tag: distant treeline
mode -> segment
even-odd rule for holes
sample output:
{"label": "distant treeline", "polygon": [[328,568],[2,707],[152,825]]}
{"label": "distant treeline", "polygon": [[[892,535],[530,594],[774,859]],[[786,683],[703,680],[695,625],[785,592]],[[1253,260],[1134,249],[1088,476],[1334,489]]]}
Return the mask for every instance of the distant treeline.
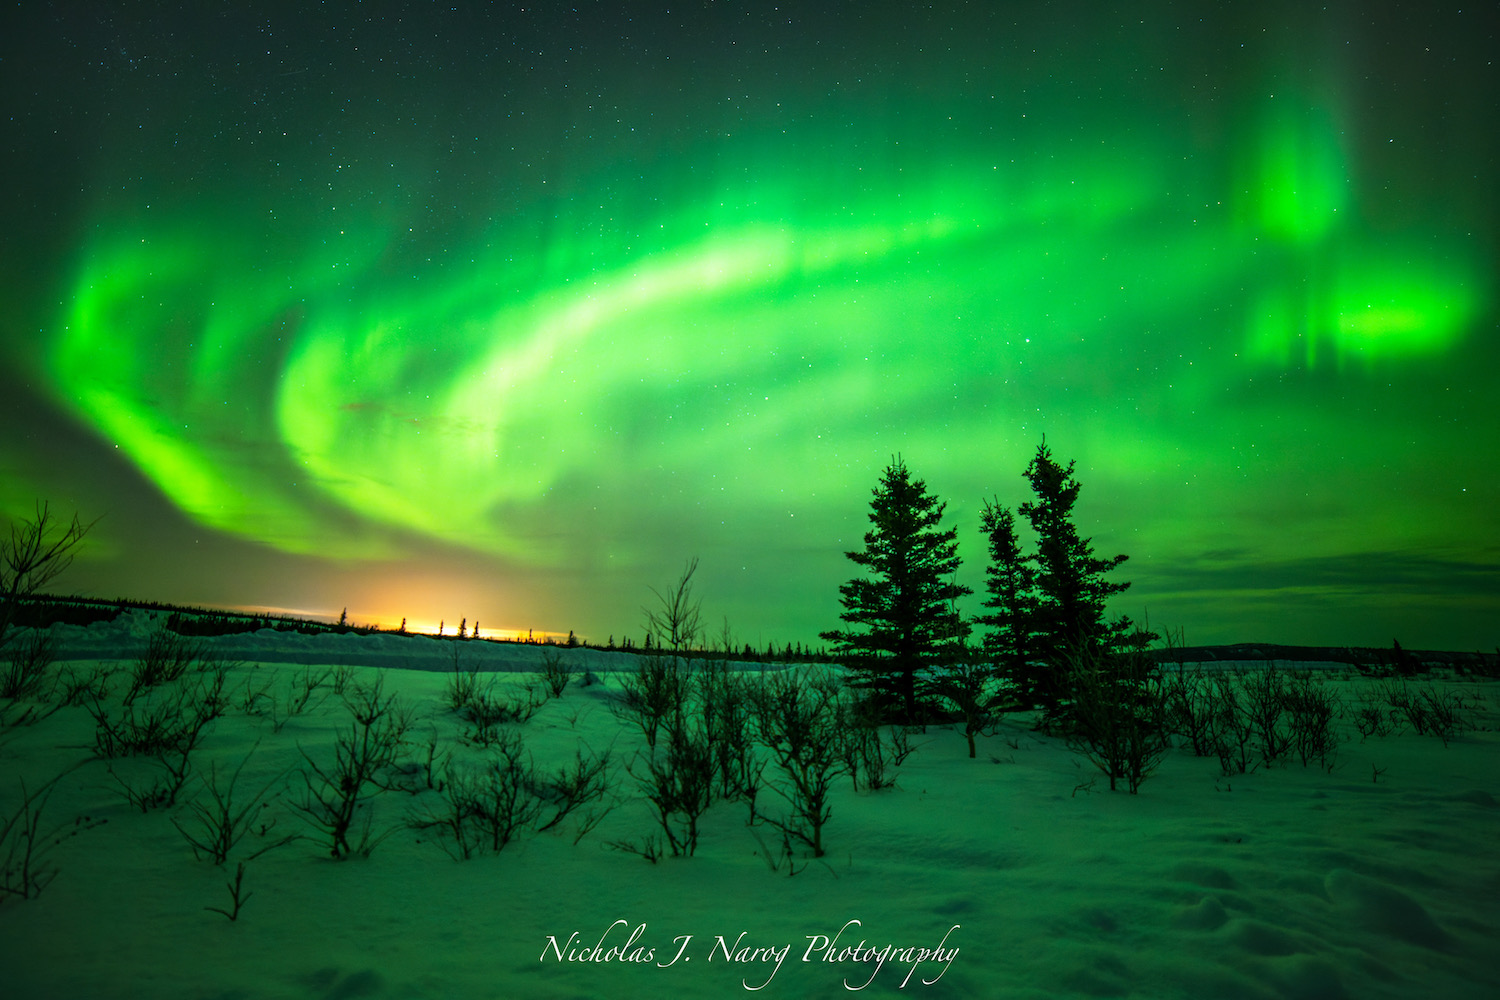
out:
{"label": "distant treeline", "polygon": [[[185,637],[212,637],[250,633],[266,628],[303,634],[414,635],[442,641],[489,642],[517,645],[551,645],[607,651],[643,653],[654,652],[649,635],[642,646],[625,637],[618,646],[612,635],[606,646],[579,640],[571,631],[565,639],[492,638],[473,635],[409,633],[404,629],[384,629],[374,625],[358,625],[343,621],[333,623],[296,617],[231,611],[125,598],[110,600],[79,596],[37,595],[20,601],[14,624],[19,627],[44,628],[57,623],[85,627],[97,622],[112,621],[128,609],[166,613],[165,629]],[[748,644],[732,650],[703,649],[681,650],[676,653],[685,659],[709,658],[751,662],[805,662],[830,659],[825,651],[790,643],[783,647],[770,643],[761,651]]]}
{"label": "distant treeline", "polygon": [[33,628],[64,624],[86,627],[97,622],[112,621],[128,609],[168,613],[166,628],[181,635],[210,636],[245,633],[265,628],[313,634],[324,632],[363,632],[380,631],[372,627],[339,626],[288,616],[259,615],[123,598],[110,600],[78,596],[36,595],[22,599],[16,611],[14,625]]}
{"label": "distant treeline", "polygon": [[1493,653],[1422,650],[1406,650],[1396,641],[1391,647],[1317,647],[1259,643],[1164,648],[1147,651],[1149,656],[1162,663],[1184,662],[1245,661],[1250,660],[1346,663],[1356,667],[1393,668],[1398,671],[1420,672],[1425,667],[1440,666],[1471,669],[1483,673],[1491,673],[1500,668],[1500,649]]}

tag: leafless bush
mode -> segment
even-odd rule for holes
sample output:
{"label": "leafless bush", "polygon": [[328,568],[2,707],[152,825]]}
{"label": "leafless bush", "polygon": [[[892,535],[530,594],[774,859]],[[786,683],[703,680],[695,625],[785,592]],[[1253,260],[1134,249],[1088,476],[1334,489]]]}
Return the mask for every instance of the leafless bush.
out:
{"label": "leafless bush", "polygon": [[208,906],[204,907],[206,911],[220,913],[232,922],[236,922],[244,903],[254,894],[244,889],[244,879],[246,862],[242,860],[238,862],[234,879],[226,883],[226,887],[230,894],[230,909]]}
{"label": "leafless bush", "polygon": [[873,791],[896,786],[896,768],[912,751],[910,741],[911,727],[899,725],[884,726],[878,699],[841,687],[838,700],[840,757],[855,790]]}
{"label": "leafless bush", "polygon": [[1301,671],[1290,675],[1284,694],[1286,708],[1290,718],[1291,744],[1304,767],[1315,760],[1325,768],[1331,767],[1341,741],[1334,724],[1341,711],[1338,696],[1309,672]]}
{"label": "leafless bush", "polygon": [[668,849],[673,856],[694,854],[697,846],[699,820],[713,802],[715,767],[713,750],[700,727],[678,714],[667,728],[666,739],[630,763],[627,768],[654,810]]}
{"label": "leafless bush", "polygon": [[[264,841],[274,826],[274,819],[262,818],[274,799],[271,791],[285,776],[285,771],[275,776],[247,799],[242,797],[239,803],[235,803],[235,789],[241,773],[252,755],[248,754],[228,776],[227,781],[221,783],[216,761],[211,764],[209,775],[204,781],[205,794],[191,801],[184,811],[188,816],[172,816],[173,823],[198,858],[206,858],[221,867],[243,838],[253,831]],[[273,849],[291,843],[299,835],[286,835],[263,844],[242,859],[241,865]]]}
{"label": "leafless bush", "polygon": [[[332,678],[332,670],[316,670],[310,666],[304,668],[290,679],[283,691],[276,692],[266,691],[258,700],[254,714],[264,715],[271,722],[273,733],[280,733],[289,721],[321,705],[329,695],[328,688]],[[349,693],[346,686],[345,694]]]}
{"label": "leafless bush", "polygon": [[553,697],[561,697],[567,685],[575,673],[574,666],[562,652],[548,648],[542,651],[543,667],[542,678]]}
{"label": "leafless bush", "polygon": [[693,557],[687,561],[677,581],[664,592],[652,591],[657,599],[657,607],[645,610],[647,633],[657,637],[657,645],[665,647],[675,653],[692,648],[702,634],[701,601],[693,595],[692,579],[698,566],[698,557]]}
{"label": "leafless bush", "polygon": [[788,670],[769,676],[755,692],[754,708],[758,737],[770,752],[779,773],[767,785],[789,803],[790,812],[783,818],[760,815],[791,838],[809,847],[816,858],[824,855],[823,829],[832,816],[831,795],[833,782],[845,768],[842,752],[843,734],[837,681],[814,670]]}
{"label": "leafless bush", "polygon": [[784,829],[780,831],[780,846],[775,849],[768,847],[764,839],[757,830],[751,829],[751,834],[760,848],[757,853],[762,857],[770,871],[779,874],[784,868],[788,877],[793,877],[806,868],[808,862],[804,862],[800,867],[796,864],[796,854],[789,835]]}
{"label": "leafless bush", "polygon": [[0,699],[13,700],[36,698],[47,688],[52,666],[56,659],[57,639],[52,629],[28,629],[24,634],[11,636],[4,649],[4,665],[0,667]]}
{"label": "leafless bush", "polygon": [[[95,722],[95,754],[111,761],[108,771],[129,803],[142,811],[173,805],[192,774],[194,756],[212,723],[223,711],[224,674],[220,668],[211,672],[179,675],[177,679],[139,690],[115,710],[101,697],[95,697],[85,707]],[[145,758],[137,763],[115,764],[120,758]]]}
{"label": "leafless bush", "polygon": [[386,787],[386,772],[398,762],[411,721],[410,714],[394,695],[384,695],[379,679],[372,685],[354,685],[343,697],[352,718],[347,728],[336,733],[333,761],[321,763],[303,748],[306,769],[299,772],[305,786],[304,798],[293,804],[307,823],[326,838],[331,857],[338,859],[369,854],[386,834],[373,833],[373,798]]}
{"label": "leafless bush", "polygon": [[571,765],[564,765],[547,778],[534,778],[534,786],[545,811],[551,812],[544,820],[539,819],[536,828],[538,833],[558,828],[566,818],[582,811],[576,824],[575,844],[602,821],[615,803],[607,800],[610,792],[609,769],[609,753],[595,754],[580,746]]}
{"label": "leafless bush", "polygon": [[1162,691],[1155,678],[1155,665],[1141,650],[1116,653],[1098,652],[1075,657],[1069,667],[1069,685],[1073,698],[1072,727],[1068,735],[1069,745],[1084,754],[1109,780],[1112,792],[1122,778],[1133,795],[1158,764],[1167,750],[1166,715]]}
{"label": "leafless bush", "polygon": [[59,680],[63,690],[62,704],[71,707],[83,705],[106,698],[110,692],[109,682],[114,673],[114,669],[103,664],[97,664],[87,671],[67,665],[60,671]]}
{"label": "leafless bush", "polygon": [[442,807],[408,815],[407,825],[413,829],[439,832],[443,849],[456,859],[466,860],[482,850],[498,854],[527,827],[535,824],[542,811],[542,801],[536,796],[534,775],[519,734],[508,733],[491,744],[488,758],[479,767],[448,765],[439,795]]}
{"label": "leafless bush", "polygon": [[747,801],[753,803],[758,790],[763,767],[755,751],[753,736],[753,715],[750,708],[749,682],[731,669],[728,660],[707,660],[693,677],[692,709],[701,720],[702,730],[713,754],[716,777],[715,795],[720,799]]}
{"label": "leafless bush", "polygon": [[488,748],[494,747],[503,742],[505,735],[500,726],[524,723],[534,715],[541,703],[531,688],[527,688],[523,698],[512,697],[499,692],[496,683],[492,681],[471,697],[460,713],[469,724],[463,731],[460,738],[470,745]]}
{"label": "leafless bush", "polygon": [[1170,732],[1185,739],[1197,757],[1205,757],[1215,754],[1216,732],[1215,721],[1217,709],[1215,695],[1219,689],[1200,667],[1189,669],[1181,663],[1165,670],[1162,679],[1167,725]]}
{"label": "leafless bush", "polygon": [[637,840],[624,839],[609,841],[607,845],[610,849],[639,856],[653,864],[657,863],[665,853],[665,848],[660,837],[651,834]]}
{"label": "leafless bush", "polygon": [[274,698],[275,676],[260,679],[256,673],[251,673],[244,678],[238,697],[238,710],[247,716],[259,716],[265,713],[267,703]]}
{"label": "leafless bush", "polygon": [[1248,716],[1256,738],[1258,751],[1263,761],[1269,766],[1290,751],[1293,739],[1288,712],[1287,686],[1289,677],[1272,662],[1258,669],[1242,671],[1238,675],[1244,698],[1243,707]]}
{"label": "leafless bush", "polygon": [[0,746],[4,745],[22,729],[36,724],[56,713],[62,706],[58,704],[46,706],[16,702],[0,703]]}
{"label": "leafless bush", "polygon": [[206,713],[195,711],[195,702],[184,689],[174,686],[123,704],[117,713],[103,698],[95,698],[86,707],[95,722],[95,752],[101,757],[114,758],[194,747],[201,732],[209,720]]}
{"label": "leafless bush", "polygon": [[612,710],[620,719],[640,727],[650,749],[654,749],[660,729],[681,714],[690,689],[690,678],[677,655],[653,654],[638,657],[636,671],[622,676],[620,698],[610,704]]}
{"label": "leafless bush", "polygon": [[1378,705],[1364,705],[1355,709],[1352,714],[1355,725],[1363,738],[1374,736],[1382,738],[1392,734],[1398,727],[1398,715],[1395,709]]}
{"label": "leafless bush", "polygon": [[1010,700],[1012,683],[999,677],[991,666],[962,662],[940,668],[929,688],[941,708],[955,716],[967,743],[970,759],[977,757],[976,736],[991,731],[999,719],[1003,705]]}
{"label": "leafless bush", "polygon": [[37,503],[34,518],[13,521],[7,537],[0,534],[0,648],[4,648],[17,609],[24,600],[42,591],[71,564],[74,552],[95,522],[83,523],[76,515],[65,525],[54,519],[47,503]]}
{"label": "leafless bush", "polygon": [[454,643],[451,648],[452,662],[452,670],[449,676],[446,693],[448,703],[453,710],[462,712],[481,691],[478,667],[464,667],[461,662],[461,644]]}
{"label": "leafless bush", "polygon": [[74,768],[69,768],[33,790],[28,790],[24,779],[19,780],[21,801],[9,815],[0,815],[0,903],[10,898],[33,899],[50,884],[59,872],[50,859],[51,852],[64,841],[86,830],[102,825],[105,821],[82,816],[72,821],[43,828],[42,816],[51,795],[63,777]]}
{"label": "leafless bush", "polygon": [[446,780],[446,771],[453,758],[453,748],[447,748],[440,751],[438,739],[435,732],[422,742],[423,753],[415,767],[415,774],[421,778],[421,788],[414,784],[406,790],[416,793],[424,789],[441,791]]}
{"label": "leafless bush", "polygon": [[129,704],[149,689],[181,679],[192,669],[197,670],[204,663],[204,648],[200,643],[188,640],[173,632],[161,628],[148,637],[146,648],[137,656],[131,668],[131,683],[124,698]]}
{"label": "leafless bush", "polygon": [[888,752],[889,748],[878,721],[851,720],[846,718],[841,727],[840,740],[840,755],[843,762],[843,769],[849,776],[855,790],[874,791],[895,786],[895,777]]}
{"label": "leafless bush", "polygon": [[1245,700],[1233,677],[1221,676],[1212,679],[1212,698],[1214,703],[1213,726],[1214,751],[1220,762],[1223,775],[1251,773],[1256,769],[1254,737],[1255,731],[1254,719],[1245,706]]}
{"label": "leafless bush", "polygon": [[1403,678],[1391,678],[1384,681],[1377,690],[1377,696],[1408,722],[1418,735],[1434,735],[1441,739],[1445,746],[1458,735],[1472,728],[1473,703],[1479,700],[1477,695],[1466,696],[1459,692],[1443,689],[1432,682],[1414,684]]}

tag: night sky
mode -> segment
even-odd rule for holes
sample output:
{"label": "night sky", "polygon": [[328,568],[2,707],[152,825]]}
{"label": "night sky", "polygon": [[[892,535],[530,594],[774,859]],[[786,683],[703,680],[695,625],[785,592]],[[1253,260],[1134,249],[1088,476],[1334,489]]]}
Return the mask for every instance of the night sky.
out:
{"label": "night sky", "polygon": [[60,588],[92,595],[452,624],[641,639],[641,607],[697,554],[705,618],[747,642],[807,642],[834,626],[880,470],[898,453],[948,506],[971,587],[982,587],[981,503],[1027,500],[1022,472],[1042,436],[1084,483],[1077,521],[1101,554],[1132,556],[1114,577],[1134,584],[1112,607],[1198,643],[1245,641],[1490,649],[1500,642],[1500,340],[1497,336],[1497,38],[1491,4],[1355,3],[590,4],[104,3],[11,4],[0,16],[0,462],[3,511],[24,516],[38,499],[100,521]]}

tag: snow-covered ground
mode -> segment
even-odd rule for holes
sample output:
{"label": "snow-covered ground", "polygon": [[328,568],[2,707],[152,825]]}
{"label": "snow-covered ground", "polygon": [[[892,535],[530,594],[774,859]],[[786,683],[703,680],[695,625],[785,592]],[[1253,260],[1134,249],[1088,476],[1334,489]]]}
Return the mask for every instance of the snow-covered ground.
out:
{"label": "snow-covered ground", "polygon": [[[708,811],[696,856],[650,862],[607,846],[651,833],[653,820],[621,764],[645,742],[609,711],[620,677],[603,671],[611,654],[571,651],[575,664],[591,658],[602,682],[569,688],[518,728],[541,768],[565,762],[582,746],[611,753],[622,804],[576,844],[571,825],[459,862],[402,822],[422,796],[389,790],[373,799],[376,830],[390,833],[368,856],[337,862],[292,808],[306,756],[322,762],[350,716],[341,699],[321,689],[306,712],[288,718],[242,712],[243,691],[291,692],[314,663],[350,664],[349,683],[383,682],[417,713],[412,739],[456,746],[461,722],[443,697],[449,676],[388,637],[290,636],[266,632],[223,641],[243,662],[229,673],[229,711],[212,723],[176,809],[135,809],[94,752],[94,721],[83,707],[65,707],[36,725],[0,730],[0,823],[16,811],[22,792],[68,769],[44,810],[44,830],[89,817],[47,855],[57,877],[37,898],[0,902],[0,995],[9,998],[576,998],[894,995],[945,997],[1337,998],[1500,997],[1500,775],[1494,683],[1441,680],[1484,697],[1473,730],[1449,744],[1410,732],[1362,741],[1350,723],[1333,772],[1291,764],[1224,779],[1217,760],[1174,750],[1136,796],[1109,792],[1087,761],[1015,718],[981,741],[976,760],[954,730],[930,728],[888,791],[857,792],[841,777],[825,833],[828,855],[789,876],[766,860],[780,848],[768,826],[747,827],[745,805],[723,802]],[[239,797],[270,787],[268,806],[225,868],[197,858],[172,819],[192,828],[186,805],[243,761]],[[67,638],[70,670],[133,658],[154,623],[142,613]],[[540,663],[539,647],[493,646],[498,682],[519,690]],[[286,832],[309,835],[246,863],[244,907],[234,922],[204,907],[228,908],[235,861]],[[1346,705],[1360,700],[1367,682],[1332,673]],[[114,762],[127,782],[144,761]]]}

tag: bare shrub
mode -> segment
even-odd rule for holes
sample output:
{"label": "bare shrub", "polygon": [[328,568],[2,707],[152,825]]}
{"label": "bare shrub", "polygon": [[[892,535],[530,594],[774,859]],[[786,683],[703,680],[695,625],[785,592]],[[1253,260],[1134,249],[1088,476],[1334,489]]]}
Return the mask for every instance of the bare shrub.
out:
{"label": "bare shrub", "polygon": [[454,642],[451,649],[452,661],[452,669],[447,683],[446,694],[448,703],[453,710],[462,712],[481,691],[478,667],[464,667],[461,662],[460,645]]}
{"label": "bare shrub", "polygon": [[177,681],[186,675],[190,669],[195,669],[204,661],[204,650],[201,644],[162,628],[148,636],[146,647],[137,656],[131,667],[131,682],[124,699],[128,704],[151,688]]}
{"label": "bare shrub", "polygon": [[668,727],[665,740],[626,766],[653,809],[671,855],[693,856],[697,848],[699,820],[713,802],[715,767],[713,750],[701,729],[679,714]]}
{"label": "bare shrub", "polygon": [[682,713],[690,688],[690,678],[679,657],[662,654],[638,656],[636,671],[622,676],[620,697],[611,704],[611,710],[622,720],[638,726],[645,737],[649,748],[655,749],[659,730]]}
{"label": "bare shrub", "polygon": [[657,607],[645,610],[647,634],[657,637],[657,646],[664,646],[674,652],[691,649],[702,633],[701,601],[693,595],[692,579],[698,566],[698,557],[692,557],[686,563],[677,581],[663,592],[651,589],[657,600]]}
{"label": "bare shrub", "polygon": [[1472,728],[1473,703],[1479,700],[1477,696],[1467,696],[1458,692],[1441,688],[1433,682],[1414,684],[1403,678],[1392,678],[1385,680],[1377,690],[1378,697],[1407,722],[1418,735],[1433,735],[1441,739],[1445,745],[1458,735]]}
{"label": "bare shrub", "polygon": [[567,685],[575,673],[573,665],[562,652],[549,648],[542,651],[543,666],[542,679],[553,697],[561,697]]}
{"label": "bare shrub", "polygon": [[[212,723],[223,712],[224,665],[218,664],[213,671],[178,675],[176,680],[139,689],[115,710],[101,697],[94,697],[86,707],[95,724],[95,754],[111,761],[108,771],[129,803],[142,811],[173,805],[192,774],[194,756]],[[145,758],[141,765],[113,763],[122,758]]]}
{"label": "bare shrub", "polygon": [[845,688],[839,692],[839,724],[840,756],[854,789],[872,791],[893,787],[896,783],[895,757],[901,754],[900,742],[909,745],[909,728],[901,725],[884,727],[879,699],[864,691],[855,691]]}
{"label": "bare shrub", "polygon": [[74,551],[96,522],[82,522],[76,515],[65,525],[52,516],[49,504],[39,502],[35,507],[35,517],[12,522],[8,536],[0,536],[0,650],[5,647],[16,612],[22,602],[43,590],[71,564]]}
{"label": "bare shrub", "polygon": [[780,819],[761,813],[762,818],[810,849],[816,858],[825,854],[823,831],[832,814],[831,795],[833,782],[845,768],[842,752],[843,737],[837,681],[814,670],[788,670],[769,676],[755,692],[754,712],[759,739],[769,750],[778,772],[767,785],[787,802],[790,812]]}
{"label": "bare shrub", "polygon": [[88,671],[66,665],[59,674],[59,681],[63,690],[62,704],[70,707],[79,706],[108,697],[110,690],[110,680],[114,673],[114,669],[104,664],[97,664]]}
{"label": "bare shrub", "polygon": [[[248,797],[235,802],[235,789],[242,771],[253,754],[252,750],[229,775],[227,781],[221,782],[217,762],[211,763],[209,775],[204,781],[205,794],[190,802],[182,815],[172,817],[173,824],[191,847],[195,856],[222,866],[247,834],[254,832],[264,840],[274,826],[274,819],[262,818],[274,798],[271,791],[285,776],[285,771],[277,775]],[[241,865],[273,849],[290,843],[300,836],[293,834],[265,843],[241,860]]]}
{"label": "bare shrub", "polygon": [[352,718],[347,728],[336,733],[333,761],[321,763],[303,748],[302,753],[307,767],[299,772],[305,786],[305,795],[294,805],[307,823],[326,838],[331,858],[344,859],[356,854],[367,856],[386,834],[376,834],[373,829],[373,798],[386,788],[385,774],[399,759],[412,719],[395,695],[384,694],[381,679],[371,685],[355,685],[345,692],[344,702]]}
{"label": "bare shrub", "polygon": [[54,880],[59,871],[50,859],[51,851],[69,838],[105,823],[85,816],[50,827],[43,827],[42,816],[51,795],[63,777],[75,768],[69,768],[33,790],[29,791],[23,778],[19,780],[21,799],[13,812],[0,815],[0,903],[10,898],[33,899]]}
{"label": "bare shrub", "polygon": [[614,804],[613,800],[607,801],[611,786],[609,778],[609,753],[593,754],[580,746],[571,765],[564,765],[548,777],[535,777],[533,783],[544,810],[551,813],[543,820],[539,818],[536,828],[538,833],[558,828],[566,818],[582,811],[576,824],[575,844],[602,821]]}
{"label": "bare shrub", "polygon": [[1315,760],[1324,768],[1331,767],[1341,741],[1334,724],[1341,712],[1338,696],[1308,671],[1299,671],[1290,676],[1284,694],[1286,708],[1290,718],[1291,745],[1304,767]]}
{"label": "bare shrub", "polygon": [[1163,672],[1162,686],[1168,731],[1183,738],[1192,749],[1195,756],[1204,757],[1215,754],[1216,686],[1200,667],[1188,668],[1181,663]]}
{"label": "bare shrub", "polygon": [[19,700],[40,697],[49,684],[52,666],[56,659],[57,638],[51,629],[28,629],[24,634],[11,636],[4,649],[4,664],[0,668],[0,699]]}
{"label": "bare shrub", "polygon": [[1382,738],[1395,732],[1398,727],[1398,717],[1393,709],[1377,705],[1364,705],[1355,709],[1352,714],[1355,725],[1363,738],[1374,736]]}
{"label": "bare shrub", "polygon": [[308,665],[289,679],[284,689],[277,691],[266,689],[258,695],[253,714],[263,715],[270,721],[273,733],[280,733],[291,719],[302,715],[320,706],[329,696],[329,688],[333,674],[329,669],[318,670]]}
{"label": "bare shrub", "polygon": [[694,710],[700,718],[704,735],[712,751],[717,782],[715,793],[718,798],[753,802],[759,787],[762,766],[755,751],[753,736],[753,716],[748,698],[749,686],[747,680],[732,670],[727,660],[707,660],[693,678]]}
{"label": "bare shrub", "polygon": [[1238,685],[1232,677],[1220,676],[1212,679],[1214,751],[1220,762],[1223,775],[1251,773],[1256,769],[1254,737],[1256,724],[1245,704],[1245,699]]}
{"label": "bare shrub", "polygon": [[230,903],[228,909],[218,907],[206,906],[205,910],[218,913],[224,916],[232,922],[236,922],[244,903],[254,894],[244,889],[244,878],[246,865],[246,861],[239,861],[237,865],[234,880],[225,883],[230,896]]}
{"label": "bare shrub", "polygon": [[498,691],[493,680],[475,693],[460,712],[468,724],[459,737],[469,745],[492,748],[503,742],[505,735],[500,726],[527,722],[534,714],[541,703],[532,688],[527,688],[523,697],[510,697]]}
{"label": "bare shrub", "polygon": [[454,859],[467,860],[482,850],[498,854],[527,827],[534,824],[542,812],[542,801],[536,796],[534,774],[519,734],[510,731],[489,745],[490,752],[481,765],[448,765],[439,795],[442,807],[409,814],[406,824],[413,829],[437,832],[441,837],[439,843]]}
{"label": "bare shrub", "polygon": [[1140,649],[1116,653],[1097,652],[1072,658],[1067,681],[1073,697],[1068,745],[1085,755],[1108,778],[1112,792],[1123,778],[1130,793],[1134,794],[1159,763],[1167,749],[1166,714],[1162,691],[1155,678],[1156,666]]}
{"label": "bare shrub", "polygon": [[1290,751],[1293,739],[1288,711],[1288,675],[1271,662],[1258,669],[1239,672],[1238,676],[1244,699],[1243,706],[1254,732],[1258,751],[1263,761],[1269,766]]}
{"label": "bare shrub", "polygon": [[975,663],[962,662],[938,668],[937,674],[929,686],[929,691],[935,696],[940,707],[955,716],[967,743],[969,758],[977,757],[976,736],[991,732],[999,720],[1003,706],[1013,699],[1013,683],[999,677],[993,667]]}

